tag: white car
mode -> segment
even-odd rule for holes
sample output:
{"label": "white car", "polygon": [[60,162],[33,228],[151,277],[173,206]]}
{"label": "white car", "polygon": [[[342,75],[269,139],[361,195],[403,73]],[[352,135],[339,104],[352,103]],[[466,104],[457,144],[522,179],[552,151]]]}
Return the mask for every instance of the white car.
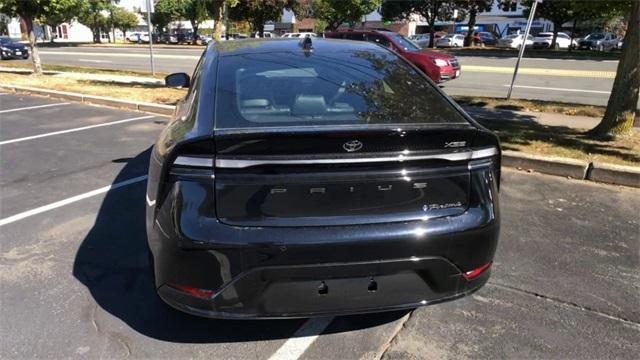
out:
{"label": "white car", "polygon": [[[504,37],[506,38],[499,39],[496,45],[497,47],[518,49],[523,45],[524,34],[514,34]],[[525,47],[533,45],[534,37],[529,34],[525,42]]]}
{"label": "white car", "polygon": [[463,47],[464,45],[464,36],[460,34],[450,34],[441,38],[436,41],[436,47]]}
{"label": "white car", "polygon": [[317,37],[317,35],[316,33],[308,32],[296,32],[294,33],[286,33],[281,36],[284,38],[297,38],[310,36],[311,37]]}
{"label": "white car", "polygon": [[131,42],[149,42],[149,36],[148,32],[134,32],[127,36],[127,40]]}
{"label": "white car", "polygon": [[[543,32],[534,37],[533,44],[533,48],[550,48],[552,42],[553,36],[553,32]],[[562,48],[563,49],[569,48],[572,44],[570,36],[563,32],[558,32],[556,42],[555,48],[558,49]]]}
{"label": "white car", "polygon": [[138,40],[139,35],[140,37],[141,32],[132,32],[127,34],[125,39],[128,41],[133,42],[137,42]]}

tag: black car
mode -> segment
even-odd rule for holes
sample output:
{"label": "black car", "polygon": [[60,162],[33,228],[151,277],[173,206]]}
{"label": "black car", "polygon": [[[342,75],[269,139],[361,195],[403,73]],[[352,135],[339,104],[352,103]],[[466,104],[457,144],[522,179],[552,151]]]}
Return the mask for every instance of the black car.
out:
{"label": "black car", "polygon": [[29,53],[28,48],[24,45],[8,37],[0,37],[0,57],[2,60],[7,59],[29,59]]}
{"label": "black car", "polygon": [[486,32],[479,32],[478,35],[482,44],[490,46],[495,46],[497,43],[498,38],[494,35],[492,33]]}
{"label": "black car", "polygon": [[501,155],[498,137],[475,122],[418,69],[390,50],[374,43],[340,40],[309,38],[220,42],[208,46],[191,78],[183,72],[166,77],[167,86],[190,87],[186,97],[179,102],[176,115],[160,135],[151,155],[147,194],[147,231],[158,294],[169,305],[192,314],[209,317],[248,318],[302,317],[371,312],[409,308],[455,299],[479,289],[488,280],[499,233],[498,193]]}

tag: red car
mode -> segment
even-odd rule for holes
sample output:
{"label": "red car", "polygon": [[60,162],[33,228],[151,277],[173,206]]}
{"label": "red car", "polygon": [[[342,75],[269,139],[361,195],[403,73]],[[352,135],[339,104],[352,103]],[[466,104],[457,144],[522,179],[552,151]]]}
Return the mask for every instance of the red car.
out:
{"label": "red car", "polygon": [[461,68],[456,57],[421,48],[404,36],[390,31],[374,30],[371,31],[351,31],[329,32],[324,34],[326,38],[344,39],[351,40],[376,42],[397,52],[411,62],[420,69],[435,82],[439,83],[460,77]]}

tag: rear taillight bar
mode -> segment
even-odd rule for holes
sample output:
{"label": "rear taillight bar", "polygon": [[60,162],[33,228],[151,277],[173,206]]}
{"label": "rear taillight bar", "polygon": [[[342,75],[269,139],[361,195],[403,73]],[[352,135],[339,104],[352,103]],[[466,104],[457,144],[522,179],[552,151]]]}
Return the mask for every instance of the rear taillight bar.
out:
{"label": "rear taillight bar", "polygon": [[263,165],[291,165],[332,164],[366,163],[383,162],[396,162],[433,159],[434,160],[465,161],[486,158],[497,155],[500,151],[495,147],[483,148],[463,151],[423,154],[403,154],[394,156],[372,157],[355,157],[296,159],[283,159],[263,158],[255,157],[251,159],[223,157],[217,157],[214,165],[218,168],[244,168]]}

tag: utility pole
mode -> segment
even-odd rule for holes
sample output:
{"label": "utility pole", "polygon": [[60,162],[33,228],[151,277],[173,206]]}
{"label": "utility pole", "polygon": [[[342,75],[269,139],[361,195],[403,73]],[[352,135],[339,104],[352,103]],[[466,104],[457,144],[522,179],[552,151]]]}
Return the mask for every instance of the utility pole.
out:
{"label": "utility pole", "polygon": [[507,96],[507,100],[510,100],[513,88],[517,75],[522,56],[526,47],[526,42],[529,35],[534,16],[538,3],[542,3],[543,0],[535,0],[532,5],[529,16],[521,46],[520,47],[518,58],[516,63],[512,79]]}
{"label": "utility pole", "polygon": [[153,53],[153,29],[151,21],[151,15],[153,4],[153,0],[146,0],[147,14],[147,18],[149,38],[149,45],[150,61],[151,71],[153,76],[155,76],[155,69]]}

